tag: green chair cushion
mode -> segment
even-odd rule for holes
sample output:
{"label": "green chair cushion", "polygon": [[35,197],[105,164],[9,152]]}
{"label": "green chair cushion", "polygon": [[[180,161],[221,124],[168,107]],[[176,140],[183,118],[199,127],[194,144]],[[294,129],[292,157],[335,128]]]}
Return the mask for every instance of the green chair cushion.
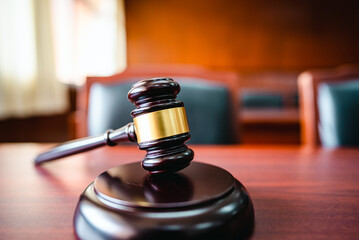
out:
{"label": "green chair cushion", "polygon": [[324,83],[318,86],[318,92],[319,131],[322,144],[327,147],[352,146],[359,146],[359,79],[342,83]]}
{"label": "green chair cushion", "polygon": [[279,94],[273,93],[253,92],[242,92],[241,97],[241,102],[243,107],[248,108],[282,108],[283,106],[283,100],[281,95]]}
{"label": "green chair cushion", "polygon": [[[201,144],[227,144],[234,143],[236,134],[233,130],[235,121],[232,121],[231,103],[230,99],[229,92],[225,86],[212,84],[202,79],[182,78],[175,78],[176,81],[180,83],[181,89],[177,99],[184,102],[189,125],[190,129],[191,139],[188,143]],[[134,120],[129,113],[136,107],[127,100],[127,94],[135,80],[129,78],[128,82],[111,85],[106,85],[97,83],[92,85],[90,90],[88,122],[88,131],[89,135],[97,135],[102,133],[109,129],[116,129]]]}

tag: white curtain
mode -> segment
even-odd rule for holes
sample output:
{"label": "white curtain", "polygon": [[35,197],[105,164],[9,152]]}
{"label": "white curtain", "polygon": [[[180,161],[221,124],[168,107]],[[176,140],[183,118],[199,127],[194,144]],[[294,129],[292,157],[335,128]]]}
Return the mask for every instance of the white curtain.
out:
{"label": "white curtain", "polygon": [[0,0],[0,119],[11,117],[24,117],[38,115],[60,113],[65,111],[68,105],[66,94],[66,86],[57,81],[55,73],[53,43],[52,38],[50,10],[50,4],[49,0],[13,0],[9,1],[5,0]]}
{"label": "white curtain", "polygon": [[22,117],[65,112],[68,106],[67,97],[67,84],[82,85],[86,76],[93,75],[99,76],[110,75],[124,70],[126,66],[126,43],[124,5],[123,0],[0,0],[0,119],[11,117]]}
{"label": "white curtain", "polygon": [[85,80],[86,76],[105,76],[114,74],[126,69],[126,38],[125,23],[124,0],[52,0],[52,8],[54,28],[56,59],[56,74],[61,81],[69,84],[78,85],[82,85]]}

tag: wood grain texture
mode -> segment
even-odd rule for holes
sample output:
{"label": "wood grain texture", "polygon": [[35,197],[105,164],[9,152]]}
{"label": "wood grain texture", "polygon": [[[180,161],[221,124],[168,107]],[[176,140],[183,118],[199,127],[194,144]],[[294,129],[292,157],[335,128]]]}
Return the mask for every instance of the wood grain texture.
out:
{"label": "wood grain texture", "polygon": [[302,70],[309,67],[324,67],[359,61],[359,29],[357,25],[359,18],[358,12],[359,6],[358,1],[312,1],[308,0],[300,1],[286,1],[278,0],[269,2],[262,0],[229,0],[225,1],[217,0],[180,0],[127,0],[125,4],[128,66],[150,63],[176,63],[197,64],[209,67],[233,70],[254,69],[295,69]]}
{"label": "wood grain texture", "polygon": [[291,145],[300,145],[300,134],[298,110],[294,108],[274,109],[246,109],[242,108],[238,113],[238,120],[241,127],[239,133],[242,144],[262,144],[266,145],[270,144]]}
{"label": "wood grain texture", "polygon": [[[359,211],[358,207],[359,197],[359,176],[357,172],[359,165],[359,149],[343,149],[331,150],[290,147],[210,146],[191,146],[195,152],[195,161],[204,162],[216,165],[229,171],[246,186],[253,200],[256,214],[256,224],[252,239],[359,239]],[[34,168],[33,161],[36,155],[51,146],[42,144],[0,144],[0,233],[2,239],[75,239],[72,224],[73,214],[80,194],[90,182],[102,172],[117,165],[142,160],[144,153],[133,146],[107,147],[67,158],[45,165],[41,168]]]}

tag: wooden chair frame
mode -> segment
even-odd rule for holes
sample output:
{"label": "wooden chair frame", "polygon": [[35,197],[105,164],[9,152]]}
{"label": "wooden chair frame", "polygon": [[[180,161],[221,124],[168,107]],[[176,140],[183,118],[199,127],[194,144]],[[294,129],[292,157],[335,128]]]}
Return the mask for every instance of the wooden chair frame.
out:
{"label": "wooden chair frame", "polygon": [[319,69],[309,70],[304,72],[299,75],[298,80],[299,101],[300,113],[301,137],[301,141],[305,146],[310,147],[316,147],[321,145],[318,128],[319,118],[317,100],[318,91],[318,87],[321,83],[328,82],[339,82],[351,80],[355,78],[359,78],[359,65],[344,65],[337,68],[327,69]]}
{"label": "wooden chair frame", "polygon": [[185,77],[205,79],[210,82],[223,84],[227,86],[229,90],[232,104],[233,120],[234,131],[238,134],[238,127],[237,114],[239,106],[238,99],[238,74],[231,72],[213,71],[202,67],[189,65],[147,65],[145,66],[128,68],[123,72],[111,76],[103,77],[87,77],[86,81],[83,87],[78,90],[77,97],[77,110],[75,116],[75,133],[76,137],[83,137],[87,136],[87,119],[88,113],[89,95],[91,87],[94,83],[109,84],[109,85],[132,79],[138,79],[138,80],[155,77],[172,77],[175,81],[177,77]]}

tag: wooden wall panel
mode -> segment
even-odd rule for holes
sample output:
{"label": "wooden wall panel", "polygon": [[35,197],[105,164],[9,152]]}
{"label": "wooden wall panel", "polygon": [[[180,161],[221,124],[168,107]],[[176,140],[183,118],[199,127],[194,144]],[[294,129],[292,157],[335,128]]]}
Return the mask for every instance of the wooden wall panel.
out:
{"label": "wooden wall panel", "polygon": [[299,1],[277,0],[270,1],[258,0],[126,0],[125,5],[127,26],[128,66],[153,63],[174,63],[197,64],[213,68],[240,70],[275,69],[293,69],[300,70],[310,67],[316,67],[333,66],[345,63],[359,62],[359,1],[319,1],[303,0]]}

